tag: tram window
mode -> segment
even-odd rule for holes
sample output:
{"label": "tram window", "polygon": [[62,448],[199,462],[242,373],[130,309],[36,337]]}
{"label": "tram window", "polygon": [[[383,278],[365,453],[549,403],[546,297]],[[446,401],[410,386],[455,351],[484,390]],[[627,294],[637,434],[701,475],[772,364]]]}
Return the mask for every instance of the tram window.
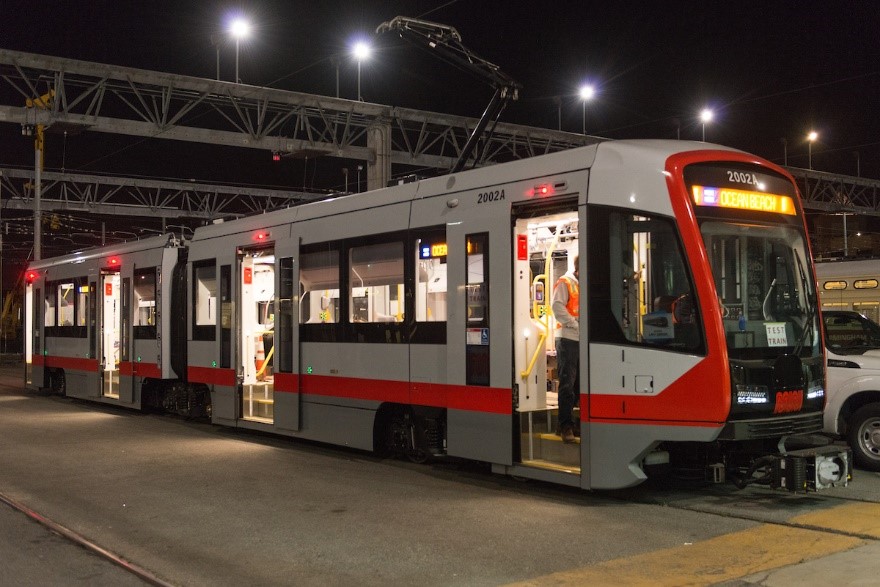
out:
{"label": "tram window", "polygon": [[54,327],[56,324],[56,302],[55,289],[49,284],[47,284],[45,300],[44,327]]}
{"label": "tram window", "polygon": [[87,310],[91,293],[89,286],[85,282],[76,287],[76,309],[75,313],[77,326],[85,327],[87,324]]}
{"label": "tram window", "polygon": [[230,368],[232,364],[232,269],[231,265],[227,264],[220,267],[220,301],[221,309],[220,332],[220,347],[219,368]]}
{"label": "tram window", "polygon": [[276,363],[275,367],[277,372],[289,373],[293,371],[293,310],[294,282],[294,270],[293,257],[281,257],[279,261],[280,274],[279,279],[279,293],[278,297],[279,305],[278,311],[279,315],[276,318]]}
{"label": "tram window", "polygon": [[300,280],[302,292],[300,307],[300,324],[318,324],[335,323],[339,321],[339,254],[338,250],[328,248],[319,251],[303,253],[300,258]]}
{"label": "tram window", "polygon": [[135,339],[152,339],[156,337],[156,268],[141,269],[134,271],[134,314],[133,318],[134,334]]}
{"label": "tram window", "polygon": [[488,386],[490,382],[490,350],[491,338],[489,328],[489,266],[488,233],[467,235],[467,269],[466,286],[467,306],[466,385],[479,385]]}
{"label": "tram window", "polygon": [[75,325],[75,306],[76,284],[72,282],[63,282],[58,284],[57,289],[58,326],[71,326]]}
{"label": "tram window", "polygon": [[[587,282],[590,294],[589,330],[592,341],[653,346],[698,353],[704,352],[704,344],[692,279],[685,263],[683,251],[673,222],[667,218],[646,216],[594,206],[590,214],[590,242],[609,242],[609,247],[590,247]],[[732,276],[729,291],[736,296],[736,280]]]}
{"label": "tram window", "polygon": [[718,292],[722,305],[726,307],[737,304],[742,304],[742,276],[744,271],[742,253],[742,239],[738,236],[732,235],[715,238],[711,242],[711,247],[709,252],[711,265],[715,268],[716,291]]}
{"label": "tram window", "polygon": [[415,316],[417,322],[445,322],[447,318],[447,248],[444,231],[440,231],[432,236],[426,235],[415,240],[415,259],[416,263],[415,282]]}
{"label": "tram window", "polygon": [[390,242],[350,248],[349,296],[350,306],[350,322],[385,323],[398,323],[404,321],[404,262],[402,242]]}
{"label": "tram window", "polygon": [[823,285],[824,289],[829,290],[843,290],[847,288],[847,282],[842,280],[837,280],[835,281],[825,281]]}
{"label": "tram window", "polygon": [[193,263],[193,298],[194,302],[193,323],[193,338],[197,340],[215,340],[217,316],[217,278],[216,263],[213,259],[206,262]]}
{"label": "tram window", "polygon": [[129,326],[131,322],[131,278],[126,277],[122,279],[120,301],[121,306],[120,319],[120,335],[119,339],[120,361],[125,362],[129,361]]}
{"label": "tram window", "polygon": [[89,293],[85,278],[76,278],[63,281],[47,283],[46,292],[44,318],[48,336],[67,337],[86,337],[87,312]]}

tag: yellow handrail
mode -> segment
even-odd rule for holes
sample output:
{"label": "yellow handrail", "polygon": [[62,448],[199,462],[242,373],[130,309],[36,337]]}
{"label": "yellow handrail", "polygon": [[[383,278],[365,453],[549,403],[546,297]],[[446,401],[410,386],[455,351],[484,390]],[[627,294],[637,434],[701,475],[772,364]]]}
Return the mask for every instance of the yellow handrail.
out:
{"label": "yellow handrail", "polygon": [[[532,372],[539,356],[542,351],[550,330],[550,312],[546,311],[539,317],[538,312],[541,306],[547,307],[550,304],[538,304],[533,298],[533,321],[537,327],[541,330],[535,350],[529,363],[526,370],[520,372],[521,378],[526,379]],[[533,288],[537,285],[539,281],[543,281],[544,285],[544,300],[546,303],[548,296],[552,296],[552,292],[548,286],[547,282],[553,253],[558,245],[561,226],[560,224],[555,232],[552,242],[546,252],[544,270],[542,274],[535,276],[532,283]],[[526,339],[526,356],[528,356],[528,352],[527,348],[528,342]]]}
{"label": "yellow handrail", "polygon": [[257,371],[256,376],[259,377],[264,373],[267,367],[270,363],[272,357],[274,353],[274,347],[275,349],[274,343],[269,352],[266,356],[260,369]]}
{"label": "yellow handrail", "polygon": [[[526,379],[533,370],[547,337],[547,333],[549,328],[549,318],[546,312],[539,317],[539,308],[542,306],[533,298],[533,313],[535,326],[541,329],[536,347],[531,359],[526,369],[520,373],[522,379]],[[545,301],[546,301],[547,286],[546,288],[547,277],[546,273],[536,276],[533,280],[532,285],[534,290],[540,281],[544,281]],[[526,345],[526,354],[528,357],[528,351]],[[528,345],[527,339],[525,344]]]}

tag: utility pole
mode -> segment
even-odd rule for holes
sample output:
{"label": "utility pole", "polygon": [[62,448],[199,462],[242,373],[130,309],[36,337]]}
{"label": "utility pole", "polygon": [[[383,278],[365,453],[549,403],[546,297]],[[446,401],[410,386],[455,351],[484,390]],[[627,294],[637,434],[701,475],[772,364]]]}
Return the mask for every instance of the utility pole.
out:
{"label": "utility pole", "polygon": [[[29,135],[29,127],[34,136],[35,160],[34,207],[34,261],[41,260],[41,174],[44,162],[44,124],[35,124],[23,127],[23,134]],[[31,109],[41,109],[46,110],[51,109],[55,91],[51,90],[45,94],[36,98],[26,100],[26,108]],[[36,123],[36,112],[33,119]]]}

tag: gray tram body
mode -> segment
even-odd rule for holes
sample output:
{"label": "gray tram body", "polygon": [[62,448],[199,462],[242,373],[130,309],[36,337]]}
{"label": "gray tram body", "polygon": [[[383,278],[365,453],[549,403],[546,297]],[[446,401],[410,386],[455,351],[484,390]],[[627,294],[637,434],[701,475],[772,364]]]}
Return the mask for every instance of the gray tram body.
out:
{"label": "gray tram body", "polygon": [[[33,298],[47,281],[85,276],[98,289],[108,256],[120,256],[120,279],[134,278],[133,267],[158,266],[156,338],[147,341],[121,336],[132,368],[120,377],[119,398],[102,395],[101,371],[67,377],[66,394],[140,409],[145,388],[160,395],[154,403],[180,411],[203,406],[214,423],[369,450],[391,449],[419,459],[442,454],[490,463],[494,471],[589,489],[627,488],[646,480],[645,468],[675,460],[679,446],[712,446],[710,459],[723,463],[740,445],[777,442],[782,435],[820,429],[823,398],[787,409],[770,390],[765,411],[737,404],[723,343],[733,339],[736,322],[721,318],[696,223],[670,195],[674,189],[670,161],[683,156],[763,169],[771,165],[725,147],[680,141],[623,141],[610,142],[308,204],[198,228],[185,244],[163,237],[34,263],[35,279],[26,287]],[[582,276],[579,419],[579,441],[568,445],[555,436],[554,325],[548,304],[553,284],[579,257]],[[649,278],[656,249],[678,247],[683,263],[676,275],[690,281],[703,321],[681,326],[659,304],[665,289]],[[71,347],[47,335],[37,303],[30,302],[28,387],[50,387],[56,370],[49,356],[92,352],[85,342],[104,322],[86,325],[86,336]],[[824,385],[820,346],[803,359],[802,377],[784,389]],[[607,313],[596,313],[590,281],[595,258],[610,289]],[[842,470],[834,480],[810,480],[811,487],[847,482],[846,454],[833,455]],[[138,375],[137,359],[158,355],[152,379]],[[768,342],[770,326],[749,324],[750,340]],[[599,320],[612,320],[618,339],[604,336]],[[606,240],[582,236],[593,229],[609,231]],[[782,337],[794,338],[789,326],[773,321]],[[687,330],[698,342],[681,342]]]}
{"label": "gray tram body", "polygon": [[[26,344],[34,360],[27,363],[26,383],[35,388],[52,388],[68,396],[140,409],[142,405],[140,389],[147,379],[175,380],[180,378],[171,367],[171,338],[161,335],[170,331],[173,319],[171,308],[171,276],[184,246],[171,233],[128,243],[117,244],[32,263],[28,269],[40,277],[29,286],[29,294],[39,301],[32,304],[28,317],[30,326]],[[138,324],[138,308],[132,308],[123,320],[122,290],[137,287],[137,278],[146,279],[153,279],[153,297],[140,308],[142,324]],[[57,307],[56,319],[46,324],[44,307]],[[138,273],[138,268],[152,268],[149,273]]]}

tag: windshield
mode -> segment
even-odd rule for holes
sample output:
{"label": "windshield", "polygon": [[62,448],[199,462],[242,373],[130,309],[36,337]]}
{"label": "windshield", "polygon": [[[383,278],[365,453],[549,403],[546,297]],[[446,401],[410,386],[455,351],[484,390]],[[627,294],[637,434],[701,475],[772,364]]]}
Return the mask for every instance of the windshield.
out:
{"label": "windshield", "polygon": [[880,326],[868,319],[855,312],[843,312],[832,311],[823,313],[823,317],[825,329],[826,344],[832,351],[838,354],[861,354],[868,350],[880,348]]}
{"label": "windshield", "polygon": [[701,231],[709,256],[721,309],[728,350],[731,358],[738,359],[772,358],[787,353],[807,357],[820,355],[816,293],[809,270],[809,256],[802,232],[791,225],[719,221],[703,221]]}

